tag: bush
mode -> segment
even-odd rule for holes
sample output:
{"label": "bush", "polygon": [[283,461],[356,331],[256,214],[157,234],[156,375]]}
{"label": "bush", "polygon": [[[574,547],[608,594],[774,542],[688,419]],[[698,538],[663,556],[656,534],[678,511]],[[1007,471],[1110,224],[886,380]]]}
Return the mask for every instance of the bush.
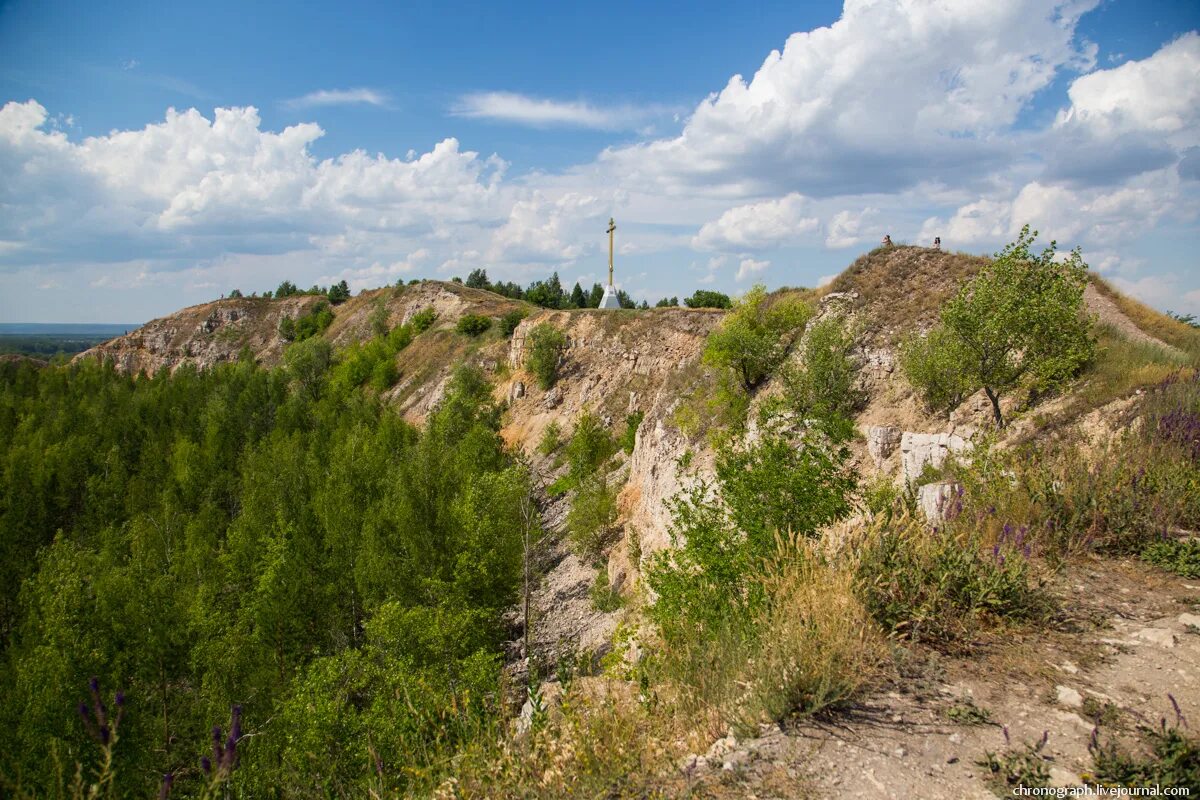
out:
{"label": "bush", "polygon": [[370,383],[371,387],[378,391],[382,392],[392,387],[398,379],[399,375],[398,369],[393,358],[389,357],[376,363],[371,373]]}
{"label": "bush", "polygon": [[732,301],[728,295],[718,292],[707,290],[697,290],[691,297],[685,298],[684,303],[688,308],[705,308],[728,309],[732,307]]}
{"label": "bush", "polygon": [[389,315],[386,305],[381,299],[375,303],[369,318],[370,327],[373,334],[380,337],[385,336],[390,332],[388,327]]}
{"label": "bush", "polygon": [[858,593],[868,610],[885,630],[909,639],[949,644],[971,632],[978,623],[999,618],[1021,620],[1041,618],[1050,610],[1048,597],[1035,583],[1025,531],[1010,532],[989,547],[965,524],[966,532],[958,532],[953,524],[931,528],[924,522],[905,513],[890,519],[876,519],[856,546],[859,553],[856,582]]}
{"label": "bush", "polygon": [[743,391],[749,394],[770,377],[786,356],[795,333],[802,329],[812,312],[806,304],[785,297],[771,304],[763,286],[757,285],[736,303],[732,311],[723,321],[720,327],[709,335],[703,356],[705,363],[732,373]]}
{"label": "bush", "polygon": [[591,413],[585,413],[579,419],[565,450],[565,454],[570,466],[569,475],[575,482],[579,482],[595,473],[616,451],[616,445],[612,437],[598,417]]}
{"label": "bush", "polygon": [[1171,540],[1156,542],[1146,547],[1142,552],[1142,558],[1148,562],[1186,578],[1200,578],[1200,540],[1191,539],[1187,540]]}
{"label": "bush", "polygon": [[431,307],[426,307],[412,315],[408,323],[412,328],[415,334],[419,335],[429,329],[433,325],[436,320],[438,315],[435,309]]}
{"label": "bush", "polygon": [[514,309],[504,314],[500,320],[500,330],[506,338],[511,338],[520,322],[528,316],[528,312],[524,309]]}
{"label": "bush", "polygon": [[842,319],[829,317],[812,325],[804,335],[801,343],[802,361],[800,366],[785,370],[783,376],[789,403],[803,416],[839,416],[849,418],[862,407],[864,396],[856,387],[857,367],[852,357],[855,338]]}
{"label": "bush", "polygon": [[473,314],[466,314],[459,319],[456,325],[456,330],[460,333],[470,336],[477,336],[487,331],[491,326],[492,322],[491,318],[486,316]]}
{"label": "bush", "polygon": [[1140,757],[1122,750],[1113,739],[1102,743],[1098,729],[1094,732],[1089,748],[1094,764],[1093,778],[1098,784],[1111,788],[1119,787],[1151,789],[1168,786],[1200,791],[1200,740],[1181,729],[1182,715],[1175,700],[1170,697],[1176,713],[1176,722],[1170,725],[1163,718],[1157,728],[1146,725],[1138,726],[1144,739],[1148,740],[1150,754],[1146,757]]}
{"label": "bush", "polygon": [[621,448],[628,454],[632,454],[636,444],[636,438],[637,432],[644,418],[644,412],[638,411],[627,415],[625,428],[621,438]]}
{"label": "bush", "polygon": [[537,451],[544,455],[549,455],[558,449],[561,444],[561,428],[557,422],[552,421],[545,428],[537,446]]}
{"label": "bush", "polygon": [[526,356],[526,364],[531,372],[537,379],[542,389],[550,389],[557,379],[561,362],[566,350],[567,342],[565,335],[549,323],[542,323],[533,328],[525,342]]}
{"label": "bush", "polygon": [[594,560],[599,558],[612,536],[617,515],[615,490],[607,485],[606,477],[602,474],[590,474],[578,484],[567,518],[568,533],[576,551],[581,557]]}

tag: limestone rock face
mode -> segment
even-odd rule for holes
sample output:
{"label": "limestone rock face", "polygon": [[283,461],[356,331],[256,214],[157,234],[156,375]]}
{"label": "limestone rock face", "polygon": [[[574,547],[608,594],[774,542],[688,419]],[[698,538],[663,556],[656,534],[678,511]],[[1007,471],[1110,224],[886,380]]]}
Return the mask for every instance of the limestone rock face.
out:
{"label": "limestone rock face", "polygon": [[938,524],[945,519],[947,511],[960,495],[961,489],[959,484],[952,482],[937,482],[921,486],[918,491],[918,503],[926,519],[932,524]]}
{"label": "limestone rock face", "polygon": [[904,432],[900,443],[902,474],[906,483],[913,484],[919,479],[926,465],[930,465],[936,469],[943,465],[950,454],[957,454],[969,451],[972,444],[967,440],[954,434],[944,433],[928,434],[922,433]]}
{"label": "limestone rock face", "polygon": [[883,462],[891,456],[901,442],[903,432],[898,428],[890,426],[870,426],[867,431],[867,444],[869,454],[878,468],[882,468]]}

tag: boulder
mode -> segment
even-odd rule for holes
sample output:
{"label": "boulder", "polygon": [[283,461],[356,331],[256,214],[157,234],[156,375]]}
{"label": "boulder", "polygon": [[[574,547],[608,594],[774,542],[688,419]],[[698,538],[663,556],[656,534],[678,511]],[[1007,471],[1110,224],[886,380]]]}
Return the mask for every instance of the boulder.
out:
{"label": "boulder", "polygon": [[882,468],[883,463],[895,450],[900,443],[903,433],[899,428],[888,426],[870,426],[867,431],[867,441],[868,451],[877,468]]}
{"label": "boulder", "polygon": [[962,437],[947,433],[930,434],[909,432],[903,432],[900,443],[901,459],[903,476],[906,483],[913,484],[919,479],[927,464],[936,469],[941,468],[950,454],[962,453],[971,450],[971,443]]}
{"label": "boulder", "polygon": [[961,486],[953,482],[938,482],[921,486],[918,491],[918,503],[928,521],[932,524],[938,524],[945,519],[947,510],[957,499],[961,492]]}
{"label": "boulder", "polygon": [[510,388],[509,399],[510,403],[525,396],[525,384],[521,381],[515,381]]}

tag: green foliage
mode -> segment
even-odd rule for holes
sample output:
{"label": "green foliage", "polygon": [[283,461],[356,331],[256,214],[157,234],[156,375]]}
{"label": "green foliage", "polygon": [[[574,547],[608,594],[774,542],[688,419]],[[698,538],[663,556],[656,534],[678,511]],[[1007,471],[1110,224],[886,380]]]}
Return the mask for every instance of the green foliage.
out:
{"label": "green foliage", "polygon": [[288,341],[300,342],[318,335],[324,332],[332,322],[334,317],[327,301],[320,301],[308,312],[294,319],[286,316],[282,317],[279,324],[279,332],[282,338]]}
{"label": "green foliage", "polygon": [[624,606],[624,599],[620,593],[612,589],[606,567],[602,566],[598,569],[596,578],[591,591],[591,597],[593,605],[597,610],[606,613],[615,611]]}
{"label": "green foliage", "polygon": [[94,363],[36,370],[21,364],[0,364],[0,718],[9,744],[0,750],[0,791],[54,797],[77,762],[90,782],[97,752],[77,712],[89,675],[109,676],[124,692],[126,710],[113,751],[112,796],[155,797],[161,774],[176,774],[174,797],[204,796],[198,757],[208,749],[211,727],[240,702],[248,733],[224,788],[233,796],[397,794],[432,790],[451,759],[496,713],[504,612],[516,601],[528,478],[505,451],[489,386],[478,369],[460,368],[420,432],[351,383],[361,356],[370,367],[395,362],[393,346],[404,341],[404,326],[336,359],[320,336],[288,347],[282,367],[268,371],[246,361],[134,380]]}
{"label": "green foliage", "polygon": [[809,327],[801,341],[802,360],[800,366],[784,370],[783,375],[788,403],[803,417],[822,417],[837,416],[848,418],[861,408],[864,399],[863,394],[856,386],[857,367],[852,357],[855,340],[853,333],[842,319],[830,316]]}
{"label": "green foliage", "polygon": [[701,642],[745,635],[742,629],[764,606],[763,584],[758,578],[767,562],[777,553],[779,537],[801,539],[849,513],[854,480],[848,466],[849,451],[815,431],[799,440],[766,429],[753,446],[738,448],[726,443],[717,451],[718,490],[702,482],[671,501],[673,549],[659,553],[650,561],[645,580],[658,598],[649,612],[668,644],[673,640]]}
{"label": "green foliage", "polygon": [[343,280],[338,283],[330,286],[326,294],[330,303],[336,305],[344,302],[349,299],[351,295],[350,290],[346,281]]}
{"label": "green foliage", "polygon": [[550,389],[557,380],[561,362],[566,350],[567,342],[565,334],[549,323],[539,323],[529,334],[525,342],[525,359],[527,367],[536,378],[543,389]]}
{"label": "green foliage", "polygon": [[969,697],[951,706],[946,711],[947,718],[953,722],[962,725],[983,725],[992,722],[990,713],[987,709],[979,707]]}
{"label": "green foliage", "polygon": [[616,445],[611,435],[597,416],[591,413],[585,413],[579,419],[565,450],[565,455],[570,466],[569,475],[577,483],[594,474],[616,451]]}
{"label": "green foliage", "polygon": [[1050,609],[1048,598],[1036,584],[1025,543],[1016,537],[987,548],[966,520],[961,527],[951,523],[931,529],[922,521],[903,514],[891,519],[877,520],[858,547],[857,592],[874,618],[891,634],[946,645],[968,634],[978,622],[993,619],[1041,619]]}
{"label": "green foliage", "polygon": [[542,307],[555,309],[562,308],[566,305],[567,297],[563,290],[557,271],[549,279],[542,281],[537,281],[530,285],[524,293],[524,299]]}
{"label": "green foliage", "polygon": [[[1028,789],[1049,787],[1050,775],[1047,759],[1042,753],[1048,737],[1044,734],[1037,743],[1027,743],[1018,748],[1012,748],[1001,753],[986,752],[983,758],[975,763],[986,771],[985,778],[992,786],[999,796],[1010,796],[1015,786]],[[1007,742],[1008,737],[1007,728],[1004,733]]]}
{"label": "green foliage", "polygon": [[514,309],[504,314],[500,320],[500,330],[506,338],[511,338],[516,328],[523,319],[528,316],[528,312],[524,309]]}
{"label": "green foliage", "polygon": [[644,418],[644,412],[638,411],[626,415],[625,428],[621,438],[621,448],[628,454],[632,454],[636,444],[636,438],[637,432]]}
{"label": "green foliage", "polygon": [[973,388],[963,365],[967,358],[966,350],[956,336],[948,329],[939,327],[932,330],[925,336],[913,335],[902,342],[900,358],[901,367],[909,381],[920,390],[925,401],[932,408],[943,409],[957,407]]}
{"label": "green foliage", "polygon": [[1101,448],[1088,449],[1082,440],[1068,438],[1051,448],[1037,442],[1006,450],[978,445],[968,463],[950,467],[953,479],[965,486],[963,515],[994,539],[1003,534],[1003,527],[1026,531],[1025,540],[1040,554],[1055,561],[1083,552],[1139,554],[1148,546],[1162,541],[1175,529],[1195,530],[1200,524],[1200,446],[1200,377],[1175,375],[1143,394],[1127,419],[1140,418],[1137,425],[1121,424],[1121,430]]}
{"label": "green foliage", "polygon": [[491,284],[489,280],[485,269],[480,268],[476,268],[469,273],[465,283],[466,286],[473,288],[486,290],[491,288]]}
{"label": "green foliage", "polygon": [[696,290],[691,297],[685,298],[684,303],[688,308],[705,308],[728,309],[732,307],[732,302],[729,296],[722,293],[708,290]]}
{"label": "green foliage", "polygon": [[[1087,283],[1087,268],[1077,248],[1064,261],[1056,261],[1054,242],[1036,256],[1029,250],[1038,235],[1025,226],[1016,241],[1008,245],[942,309],[940,326],[925,344],[908,343],[903,361],[913,384],[924,392],[931,405],[943,406],[955,400],[959,393],[982,388],[989,397],[997,426],[1004,426],[1000,397],[1021,386],[1037,393],[1055,389],[1078,373],[1094,354],[1090,317],[1084,315],[1083,293]],[[950,364],[957,364],[958,379],[951,377]]]}
{"label": "green foliage", "polygon": [[593,472],[577,482],[576,489],[567,518],[567,526],[570,539],[575,549],[583,558],[597,560],[612,538],[617,514],[615,489],[609,486],[605,475]]}
{"label": "green foliage", "polygon": [[1180,540],[1176,539],[1156,542],[1147,546],[1141,553],[1141,557],[1148,562],[1186,578],[1200,578],[1200,540],[1194,539]]}
{"label": "green foliage", "polygon": [[381,337],[386,336],[389,332],[389,316],[386,304],[382,298],[375,302],[369,317],[369,323],[373,335]]}
{"label": "green foliage", "polygon": [[1150,753],[1142,758],[1120,748],[1115,740],[1102,741],[1097,731],[1089,745],[1094,767],[1092,778],[1096,783],[1109,788],[1123,787],[1138,789],[1153,789],[1157,787],[1172,787],[1200,792],[1200,741],[1179,726],[1182,720],[1176,704],[1176,723],[1169,726],[1164,718],[1158,727],[1140,726],[1140,730],[1149,745]]}
{"label": "green foliage", "polygon": [[418,335],[431,328],[436,320],[438,315],[435,309],[431,307],[426,307],[412,315],[408,323],[413,329],[414,335]]}
{"label": "green foliage", "polygon": [[774,373],[785,357],[796,332],[802,329],[811,314],[811,309],[803,303],[785,297],[771,303],[763,286],[757,285],[736,303],[719,328],[709,335],[703,356],[705,363],[732,374],[743,392],[750,393]]}
{"label": "green foliage", "polygon": [[537,446],[537,451],[544,455],[549,455],[556,451],[561,445],[561,427],[556,421],[551,421],[545,428]]}
{"label": "green foliage", "polygon": [[456,325],[457,332],[470,336],[477,336],[487,331],[491,326],[492,322],[491,318],[483,315],[471,314],[466,314],[460,317]]}

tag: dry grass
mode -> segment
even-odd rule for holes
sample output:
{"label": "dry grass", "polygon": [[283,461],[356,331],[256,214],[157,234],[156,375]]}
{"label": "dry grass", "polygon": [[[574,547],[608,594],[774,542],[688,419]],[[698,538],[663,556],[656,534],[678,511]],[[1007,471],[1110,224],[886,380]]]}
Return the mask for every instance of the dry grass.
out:
{"label": "dry grass", "polygon": [[1200,331],[1151,308],[1119,292],[1102,278],[1094,274],[1090,276],[1092,283],[1099,292],[1111,300],[1129,320],[1145,333],[1182,351],[1190,356],[1193,365],[1200,366]]}
{"label": "dry grass", "polygon": [[879,247],[859,258],[823,289],[822,296],[834,292],[857,292],[859,296],[852,305],[853,310],[862,312],[867,326],[866,335],[892,341],[905,332],[929,325],[936,321],[941,306],[957,292],[960,285],[975,275],[988,262],[989,258],[905,245]]}

